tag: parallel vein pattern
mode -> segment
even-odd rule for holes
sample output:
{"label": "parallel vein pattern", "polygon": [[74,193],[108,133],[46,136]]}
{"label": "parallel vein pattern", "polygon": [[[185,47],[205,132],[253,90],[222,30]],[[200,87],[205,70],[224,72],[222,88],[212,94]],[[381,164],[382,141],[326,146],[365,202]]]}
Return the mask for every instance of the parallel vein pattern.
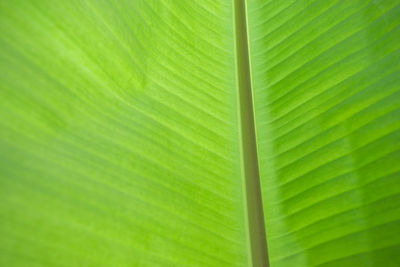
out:
{"label": "parallel vein pattern", "polygon": [[0,1],[0,102],[0,266],[242,266],[247,264],[246,240],[238,137],[233,38],[232,5],[229,1],[106,0],[86,1]]}
{"label": "parallel vein pattern", "polygon": [[266,229],[271,266],[400,266],[400,258],[400,147],[400,1],[379,0],[327,1],[320,0],[276,1],[248,0],[251,62],[255,104],[258,150]]}

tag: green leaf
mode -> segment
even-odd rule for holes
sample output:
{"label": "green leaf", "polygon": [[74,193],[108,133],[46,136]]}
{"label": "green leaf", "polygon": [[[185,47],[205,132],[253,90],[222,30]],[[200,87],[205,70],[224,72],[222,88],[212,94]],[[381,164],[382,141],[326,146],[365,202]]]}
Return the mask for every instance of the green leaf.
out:
{"label": "green leaf", "polygon": [[1,117],[0,144],[1,153],[0,206],[0,266],[242,266],[247,264],[247,248],[240,166],[235,77],[232,7],[230,2],[162,1],[47,1],[1,1],[0,28]]}
{"label": "green leaf", "polygon": [[400,266],[400,164],[400,89],[400,1],[267,1],[251,0],[248,5],[249,29],[259,161],[266,232],[271,266]]}
{"label": "green leaf", "polygon": [[[400,266],[400,231],[400,0],[233,0],[229,1],[153,0],[65,0],[0,1],[0,266],[267,266],[268,262],[273,266]],[[264,221],[268,256],[265,250]]]}

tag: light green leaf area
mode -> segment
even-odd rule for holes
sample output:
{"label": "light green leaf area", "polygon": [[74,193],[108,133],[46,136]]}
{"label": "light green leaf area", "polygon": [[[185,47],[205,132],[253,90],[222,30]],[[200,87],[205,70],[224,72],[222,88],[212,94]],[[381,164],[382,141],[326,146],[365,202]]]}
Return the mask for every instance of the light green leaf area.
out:
{"label": "light green leaf area", "polygon": [[400,266],[400,119],[400,1],[394,0],[367,1],[362,0],[346,1],[274,1],[248,0],[248,9],[250,49],[260,171],[267,240],[271,266]]}
{"label": "light green leaf area", "polygon": [[248,262],[241,172],[233,34],[232,3],[228,1],[161,1],[157,0],[67,1],[38,0],[34,1],[1,1],[0,6],[0,210],[0,266],[244,266]]}

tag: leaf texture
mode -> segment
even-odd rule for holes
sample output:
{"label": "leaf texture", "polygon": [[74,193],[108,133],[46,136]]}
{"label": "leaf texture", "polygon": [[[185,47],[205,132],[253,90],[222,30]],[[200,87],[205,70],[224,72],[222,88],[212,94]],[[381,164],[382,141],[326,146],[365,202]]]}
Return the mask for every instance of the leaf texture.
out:
{"label": "leaf texture", "polygon": [[[0,266],[251,266],[248,232],[253,229],[246,218],[249,212],[243,170],[243,145],[239,103],[237,65],[233,1],[106,0],[68,1],[31,0],[0,2]],[[247,24],[257,149],[269,261],[272,267],[300,266],[400,266],[400,230],[400,4],[400,0],[247,0]]]}
{"label": "leaf texture", "polygon": [[400,109],[400,1],[366,1],[362,0],[346,1],[272,1],[248,0],[248,23],[259,162],[267,241],[271,266],[400,266],[400,168]]}
{"label": "leaf texture", "polygon": [[0,102],[0,151],[0,266],[243,266],[247,264],[247,247],[239,150],[239,137],[233,37],[232,4],[228,1],[123,1],[61,1],[1,1],[0,6]]}

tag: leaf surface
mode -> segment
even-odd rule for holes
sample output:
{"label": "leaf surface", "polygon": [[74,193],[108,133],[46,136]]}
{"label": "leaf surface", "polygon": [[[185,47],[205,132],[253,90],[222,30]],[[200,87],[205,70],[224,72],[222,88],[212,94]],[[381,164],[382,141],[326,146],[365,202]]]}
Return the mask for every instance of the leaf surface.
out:
{"label": "leaf surface", "polygon": [[39,1],[1,1],[0,8],[0,78],[1,124],[0,197],[0,266],[242,266],[247,264],[247,248],[240,165],[235,76],[232,6],[229,2],[198,1]]}
{"label": "leaf surface", "polygon": [[[380,0],[244,0],[230,1],[108,0],[68,1],[31,0],[0,2],[0,266],[252,266],[258,266],[254,259],[254,252],[263,250],[252,238],[259,233],[253,222],[262,209],[256,207],[258,179],[249,183],[248,174],[258,177],[258,161],[269,262],[273,266],[400,266],[400,260],[400,56],[400,0]],[[246,12],[237,12],[235,3],[246,5]],[[238,25],[238,14],[247,20]]]}
{"label": "leaf surface", "polygon": [[399,172],[400,150],[400,25],[400,1],[270,1],[248,0],[248,9],[250,49],[259,162],[267,241],[271,266],[400,266],[400,176]]}

